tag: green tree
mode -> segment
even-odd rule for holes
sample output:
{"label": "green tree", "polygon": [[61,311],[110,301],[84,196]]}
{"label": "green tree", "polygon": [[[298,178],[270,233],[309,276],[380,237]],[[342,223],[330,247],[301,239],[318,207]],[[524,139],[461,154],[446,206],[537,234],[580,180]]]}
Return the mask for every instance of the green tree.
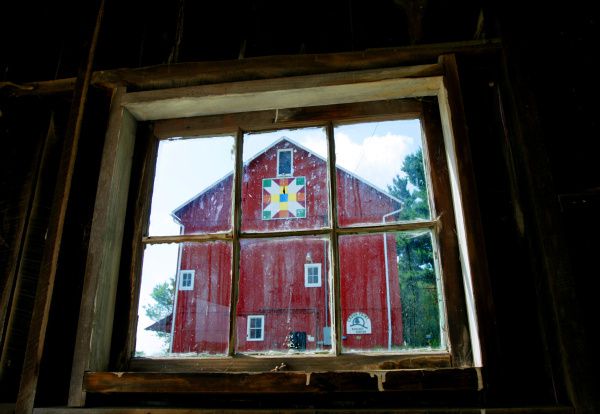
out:
{"label": "green tree", "polygon": [[[438,296],[432,243],[429,232],[404,232],[397,235],[396,246],[399,259],[398,265],[402,305],[403,327],[403,336],[408,347],[440,347],[440,325]],[[401,170],[403,174],[395,177],[392,185],[388,187],[388,192],[403,202],[403,206],[399,216],[400,220],[428,219],[430,215],[423,161],[422,149],[415,153],[408,155],[405,159]]]}
{"label": "green tree", "polygon": [[[150,296],[154,303],[144,305],[144,309],[147,317],[156,322],[163,320],[173,312],[173,306],[175,287],[175,278],[170,278],[169,280],[154,286]],[[170,340],[170,332],[155,331],[156,335],[165,342],[166,347],[168,347]]]}
{"label": "green tree", "polygon": [[428,219],[430,214],[425,176],[423,165],[423,154],[420,148],[416,153],[406,156],[401,170],[404,174],[404,176],[397,175],[393,180],[393,184],[387,188],[390,194],[401,200],[403,203],[402,210],[399,214],[399,220]]}

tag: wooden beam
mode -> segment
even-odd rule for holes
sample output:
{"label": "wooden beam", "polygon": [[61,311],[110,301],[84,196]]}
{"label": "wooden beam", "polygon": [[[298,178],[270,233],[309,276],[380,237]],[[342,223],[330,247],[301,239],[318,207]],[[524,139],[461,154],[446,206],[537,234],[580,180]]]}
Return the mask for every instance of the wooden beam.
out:
{"label": "wooden beam", "polygon": [[358,122],[379,121],[389,119],[410,119],[419,118],[421,111],[420,101],[413,99],[398,100],[374,102],[341,104],[335,105],[260,111],[211,116],[159,120],[155,122],[154,129],[156,136],[161,139],[176,137],[209,136],[228,134],[234,135],[239,127],[244,131],[255,131],[286,128],[299,128],[313,126],[322,126],[331,120],[343,119],[345,123],[349,121]]}
{"label": "wooden beam", "polygon": [[[409,408],[371,408],[361,409],[355,408],[347,409],[333,408],[329,409],[325,408],[316,410],[300,408],[292,409],[276,409],[278,414],[369,414],[492,414],[575,414],[574,408],[567,406],[538,406],[516,407],[484,407]],[[228,414],[273,414],[273,409],[256,409],[242,408],[238,409],[206,408],[138,408],[134,407],[104,408],[83,408],[52,407],[35,409],[34,414],[147,414],[223,414],[224,410]]]}
{"label": "wooden beam", "polygon": [[439,253],[440,275],[442,284],[441,288],[444,296],[445,322],[444,333],[449,344],[444,345],[450,349],[454,366],[469,366],[473,365],[472,356],[472,345],[467,339],[469,335],[469,329],[464,291],[458,288],[463,285],[463,278],[460,260],[455,217],[455,212],[452,198],[448,165],[437,100],[436,102],[423,102],[423,126],[426,143],[423,148],[425,162],[427,166],[430,179],[429,184],[433,198],[430,203],[432,216],[437,217],[436,242]]}
{"label": "wooden beam", "polygon": [[[156,167],[159,142],[153,132],[152,126],[148,125],[145,132],[138,133],[135,150],[144,156],[141,165],[136,165],[134,156],[132,172],[131,186],[137,186],[133,206],[129,203],[129,208],[133,208],[133,230],[129,240],[131,245],[128,295],[129,303],[129,310],[127,323],[121,323],[120,327],[115,325],[115,329],[127,329],[124,347],[119,349],[119,355],[114,370],[124,370],[129,364],[131,357],[135,353],[140,295],[142,280],[142,268],[145,245],[142,241],[143,236],[148,235],[150,210]],[[137,169],[137,178],[135,173]]]}
{"label": "wooden beam", "polygon": [[[127,85],[128,89],[138,91],[185,87],[199,85],[328,73],[363,70],[404,65],[435,62],[440,54],[454,53],[468,55],[494,52],[501,49],[501,39],[481,40],[443,43],[402,47],[374,49],[357,52],[271,56],[226,61],[185,63],[170,65],[163,65],[131,69],[116,69],[93,72],[92,85],[109,89],[122,85]],[[11,92],[13,96],[39,95],[70,92],[74,89],[75,78],[25,83]]]}
{"label": "wooden beam", "polygon": [[129,370],[137,372],[167,372],[172,373],[189,372],[268,372],[284,363],[287,371],[333,371],[337,370],[366,371],[400,369],[422,369],[445,368],[451,367],[451,357],[449,353],[439,352],[429,352],[418,355],[410,354],[399,355],[380,354],[364,355],[342,354],[334,357],[332,354],[303,356],[297,355],[263,356],[237,355],[233,357],[211,358],[182,358],[178,359],[170,358],[165,359],[155,358],[132,358]]}
{"label": "wooden beam", "polygon": [[327,372],[290,372],[286,371],[259,373],[145,373],[123,372],[87,372],[84,383],[86,392],[109,393],[209,393],[213,394],[230,393],[264,394],[295,393],[369,392],[404,391],[428,391],[465,390],[476,391],[480,390],[481,371],[477,368],[458,369],[449,368],[430,370],[404,370],[361,372],[349,371]]}
{"label": "wooden beam", "polygon": [[235,138],[235,167],[232,193],[233,203],[233,207],[231,215],[233,240],[232,244],[231,277],[232,277],[230,290],[229,337],[227,354],[231,356],[235,354],[237,341],[237,308],[239,297],[239,288],[241,257],[241,239],[240,237],[242,225],[242,199],[244,168],[243,156],[244,134],[242,130],[238,128]]}
{"label": "wooden beam", "polygon": [[311,76],[304,76],[209,85],[144,92],[130,93],[124,99],[123,103],[138,120],[151,120],[189,117],[266,110],[328,105],[436,95],[442,77],[436,75],[430,76],[431,73],[439,74],[439,68],[433,64],[412,67],[385,69]]}
{"label": "wooden beam", "polygon": [[104,370],[108,368],[117,281],[119,272],[120,256],[127,202],[133,150],[135,139],[136,123],[132,116],[121,106],[121,100],[125,92],[125,88],[118,88],[114,93],[106,136],[91,230],[81,304],[70,386],[69,405],[74,406],[83,405],[85,397],[82,391],[83,373],[88,370]]}
{"label": "wooden beam", "polygon": [[[20,88],[13,89],[10,94],[15,97],[36,95],[35,96],[53,95],[56,94],[70,94],[75,90],[77,78],[73,77],[74,78],[68,78],[44,81],[30,82],[22,84]],[[92,76],[92,84],[94,83],[93,80],[95,73]]]}
{"label": "wooden beam", "polygon": [[34,406],[37,389],[40,365],[42,358],[51,302],[58,264],[58,260],[64,227],[65,218],[69,199],[79,140],[82,126],[86,100],[91,80],[94,56],[104,10],[104,0],[101,0],[99,7],[86,61],[79,74],[74,92],[61,155],[47,234],[37,287],[36,296],[29,333],[16,409],[17,413],[31,413]]}
{"label": "wooden beam", "polygon": [[449,174],[450,184],[455,204],[455,218],[461,261],[463,268],[463,280],[472,348],[472,362],[477,366],[483,366],[483,352],[485,347],[480,342],[486,338],[480,332],[486,330],[486,324],[478,321],[490,321],[493,314],[493,304],[490,296],[485,297],[479,292],[491,292],[489,280],[483,233],[469,142],[463,105],[456,56],[452,55],[445,55],[439,58],[445,69],[444,85],[440,90],[439,101]]}
{"label": "wooden beam", "polygon": [[374,49],[356,52],[296,55],[270,56],[214,62],[200,62],[158,66],[136,69],[123,69],[98,72],[96,80],[99,84],[127,84],[130,89],[147,90],[182,87],[197,85],[243,81],[250,80],[364,70],[377,68],[435,62],[439,55],[447,53],[476,54],[493,52],[499,50],[501,46],[500,38],[490,40],[443,43],[403,47]]}
{"label": "wooden beam", "polygon": [[57,139],[54,121],[54,114],[50,114],[46,136],[42,143],[35,148],[34,165],[34,173],[30,175],[23,187],[23,207],[24,213],[19,214],[14,237],[14,246],[0,278],[0,376],[2,379],[8,350],[7,343],[14,320],[17,304],[15,296],[19,290],[21,269],[23,269],[25,259],[24,254],[27,241],[30,237],[32,221],[36,215],[40,202],[44,168],[48,163],[50,149],[56,145]]}

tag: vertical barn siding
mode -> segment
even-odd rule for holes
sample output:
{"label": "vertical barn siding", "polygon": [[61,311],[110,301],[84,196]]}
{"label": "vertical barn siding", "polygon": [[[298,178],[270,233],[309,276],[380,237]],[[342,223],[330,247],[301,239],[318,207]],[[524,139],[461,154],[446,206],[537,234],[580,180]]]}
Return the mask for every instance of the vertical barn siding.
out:
{"label": "vertical barn siding", "polygon": [[206,352],[218,354],[227,353],[229,333],[229,318],[231,275],[231,244],[224,242],[214,242],[199,244],[186,243],[181,246],[181,269],[190,270],[195,270],[194,290],[177,290],[177,305],[173,338],[173,352]]}
{"label": "vertical barn siding", "polygon": [[[312,338],[307,343],[307,350],[323,349],[323,328],[330,325],[328,273],[330,267],[327,240],[310,237],[284,239],[242,240],[237,329],[237,351],[288,350],[286,339],[291,332],[304,332]],[[242,230],[247,231],[266,231],[320,228],[328,224],[327,165],[324,160],[287,140],[278,142],[250,161],[244,169],[242,200]],[[221,343],[210,343],[204,339],[224,330],[222,316],[204,319],[210,307],[222,309],[229,306],[228,297],[221,296],[230,286],[231,270],[228,264],[215,269],[209,252],[216,248],[210,244],[186,244],[182,250],[181,269],[195,269],[194,291],[178,290],[173,351],[178,352],[208,352],[223,353],[227,337],[219,335]],[[343,346],[353,349],[388,348],[388,333],[384,250],[383,235],[351,236],[342,247],[342,303],[347,304],[342,315],[343,325],[351,312],[362,311],[371,316],[373,333],[368,335],[347,335]],[[306,218],[262,220],[262,179],[277,177],[277,150],[293,148],[293,177],[306,177]],[[381,223],[383,215],[398,209],[399,203],[342,170],[338,170],[338,191],[340,195],[340,220],[344,225],[371,223]],[[175,211],[183,226],[184,234],[224,230],[229,227],[231,212],[231,174]],[[387,241],[392,319],[393,345],[399,347],[403,343],[399,284],[394,235],[387,235]],[[265,315],[265,341],[247,341],[247,315]],[[322,277],[321,287],[305,287],[304,268],[309,253],[313,263],[321,263]]]}

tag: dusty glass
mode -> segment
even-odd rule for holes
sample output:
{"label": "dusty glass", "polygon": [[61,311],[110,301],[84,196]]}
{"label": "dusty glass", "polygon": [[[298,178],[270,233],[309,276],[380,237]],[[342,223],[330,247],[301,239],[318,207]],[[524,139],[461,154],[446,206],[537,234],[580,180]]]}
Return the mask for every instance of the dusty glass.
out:
{"label": "dusty glass", "polygon": [[312,237],[261,238],[241,240],[239,292],[236,321],[237,331],[237,352],[266,354],[273,353],[329,353],[331,349],[331,321],[329,272],[330,274],[328,238]]}

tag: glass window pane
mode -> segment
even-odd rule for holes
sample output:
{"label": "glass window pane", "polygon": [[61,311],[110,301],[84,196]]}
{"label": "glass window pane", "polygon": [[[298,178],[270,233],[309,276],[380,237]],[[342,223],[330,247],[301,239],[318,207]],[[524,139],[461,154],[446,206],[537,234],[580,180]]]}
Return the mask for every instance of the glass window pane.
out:
{"label": "glass window pane", "polygon": [[342,348],[344,352],[398,352],[417,349],[445,349],[445,344],[442,334],[443,319],[441,289],[430,231],[341,236],[339,240],[340,260],[342,323]]}
{"label": "glass window pane", "polygon": [[172,354],[215,355],[227,355],[229,340],[229,327],[232,247],[229,242],[208,242],[152,245],[146,246],[143,263],[142,282],[138,312],[138,325],[136,345],[136,356],[156,356]]}
{"label": "glass window pane", "polygon": [[327,143],[324,128],[303,128],[295,130],[283,130],[261,133],[246,134],[244,138],[244,170],[242,190],[242,231],[275,231],[322,228],[328,226],[327,161]]}
{"label": "glass window pane", "polygon": [[151,208],[149,235],[156,236],[205,233],[209,232],[228,231],[231,227],[231,214],[232,174],[234,163],[234,137],[208,137],[161,141],[159,145]]}
{"label": "glass window pane", "polygon": [[285,176],[292,175],[292,163],[293,149],[284,149],[278,151],[278,164],[277,166],[278,176]]}
{"label": "glass window pane", "polygon": [[428,190],[423,161],[422,138],[421,128],[419,120],[399,120],[342,125],[336,126],[334,130],[336,152],[337,176],[338,218],[340,226],[389,223],[398,221],[425,220],[430,219]]}
{"label": "glass window pane", "polygon": [[326,276],[319,287],[307,287],[305,283],[305,267],[307,263],[320,264],[324,275],[329,274],[328,240],[320,237],[293,237],[289,238],[257,239],[241,240],[239,295],[237,310],[237,353],[294,353],[331,352],[330,286]]}

